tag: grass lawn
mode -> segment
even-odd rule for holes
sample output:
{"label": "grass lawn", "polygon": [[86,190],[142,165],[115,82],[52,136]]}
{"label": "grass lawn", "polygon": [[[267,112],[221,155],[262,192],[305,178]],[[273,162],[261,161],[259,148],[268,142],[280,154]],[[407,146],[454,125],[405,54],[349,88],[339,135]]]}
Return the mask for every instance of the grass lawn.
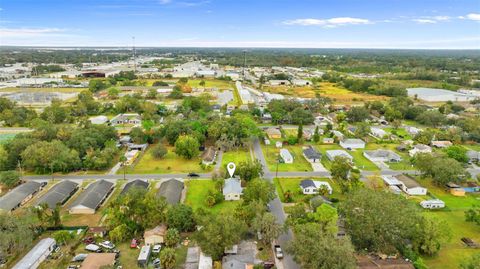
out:
{"label": "grass lawn", "polygon": [[[165,157],[161,159],[154,159],[150,153],[155,145],[153,145],[147,149],[145,153],[141,156],[139,161],[132,167],[127,168],[127,173],[132,174],[153,174],[157,173],[162,174],[187,173],[192,172],[205,172],[201,169],[200,162],[201,162],[199,157],[188,160],[178,156],[174,152],[174,147],[168,147],[168,152]],[[123,169],[119,169],[118,174],[123,173]]]}
{"label": "grass lawn", "polygon": [[404,128],[400,128],[396,129],[389,127],[382,129],[389,133],[394,134],[398,136],[403,138],[405,140],[411,140],[412,138],[412,137]]}
{"label": "grass lawn", "polygon": [[[289,164],[281,163],[278,164],[278,172],[305,171],[312,171],[312,168],[309,162],[303,157],[302,152],[302,145],[296,145],[294,146],[285,146],[282,148],[288,149],[292,155],[294,159],[293,163]],[[276,171],[277,164],[277,160],[279,156],[280,149],[275,147],[275,143],[273,140],[270,145],[262,145],[262,149],[267,162],[269,168],[271,172]]]}
{"label": "grass lawn", "polygon": [[[304,195],[300,188],[300,182],[306,178],[275,178],[274,181],[275,186],[280,199],[283,202],[285,202],[284,192],[290,191],[292,195],[293,201],[291,201],[297,203],[300,202],[305,201],[314,196],[310,195]],[[333,180],[326,178],[311,178],[314,180],[324,181],[329,182],[333,190],[331,197],[338,198],[338,194],[339,190],[338,186]]]}
{"label": "grass lawn", "polygon": [[234,162],[237,166],[240,162],[252,160],[251,159],[250,152],[247,150],[243,150],[239,149],[241,150],[237,150],[225,152],[223,153],[222,164],[223,167],[227,167],[225,166],[230,162]]}
{"label": "grass lawn", "polygon": [[362,170],[371,171],[378,171],[380,170],[376,165],[366,158],[363,154],[363,150],[357,150],[359,149],[352,151],[348,151],[348,153],[350,153],[354,159],[354,162],[355,166]]}
{"label": "grass lawn", "polygon": [[205,202],[209,192],[215,190],[215,182],[211,180],[190,180],[186,182],[187,192],[186,196],[185,203],[186,204],[192,207],[194,211],[199,208],[203,208],[214,213],[224,212],[227,210],[232,210],[238,205],[240,201],[224,201],[212,207],[208,207]]}
{"label": "grass lawn", "polygon": [[189,79],[187,84],[192,87],[195,88],[200,88],[204,86],[200,86],[200,82],[203,80],[205,81],[205,88],[211,88],[226,89],[230,89],[234,88],[234,86],[233,82],[229,81],[210,79],[205,78],[205,79]]}

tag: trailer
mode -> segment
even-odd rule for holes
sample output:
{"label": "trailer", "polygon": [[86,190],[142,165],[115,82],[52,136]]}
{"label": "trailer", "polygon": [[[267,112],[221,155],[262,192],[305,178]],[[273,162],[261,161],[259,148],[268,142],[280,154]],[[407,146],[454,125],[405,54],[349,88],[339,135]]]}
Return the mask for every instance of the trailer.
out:
{"label": "trailer", "polygon": [[147,267],[151,252],[150,246],[148,245],[146,245],[141,248],[140,253],[138,257],[137,262],[138,266],[143,268]]}

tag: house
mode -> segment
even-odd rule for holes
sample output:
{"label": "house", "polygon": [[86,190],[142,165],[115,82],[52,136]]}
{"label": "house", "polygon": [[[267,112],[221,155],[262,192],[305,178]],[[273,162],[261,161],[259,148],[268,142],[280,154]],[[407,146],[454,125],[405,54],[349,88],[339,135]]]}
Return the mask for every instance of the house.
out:
{"label": "house", "polygon": [[346,139],[342,141],[339,142],[340,146],[346,149],[361,149],[365,148],[365,142],[360,139]]}
{"label": "house", "polygon": [[446,186],[449,191],[452,195],[461,197],[465,196],[466,192],[462,187],[452,182],[450,182],[446,184]]}
{"label": "house", "polygon": [[287,150],[289,149],[282,149],[284,148],[280,149],[280,155],[283,160],[284,163],[289,164],[293,163],[293,157],[289,151]]}
{"label": "house", "polygon": [[345,136],[344,135],[344,134],[339,131],[335,130],[332,130],[332,132],[333,136],[339,140],[343,140]]}
{"label": "house", "polygon": [[326,188],[328,190],[328,194],[332,194],[333,190],[329,183],[328,182],[320,181],[314,181],[310,179],[305,179],[307,180],[302,180],[300,183],[300,187],[302,190],[303,194],[318,194],[320,189],[322,188]]}
{"label": "house", "polygon": [[405,126],[405,130],[411,135],[415,135],[419,134],[422,130],[416,127],[411,126],[407,126],[406,128]]}
{"label": "house", "polygon": [[96,211],[107,198],[114,188],[114,183],[104,180],[98,180],[88,186],[76,199],[70,206],[69,211],[70,214],[95,214]]}
{"label": "house", "polygon": [[78,183],[66,180],[55,185],[47,191],[48,192],[36,201],[35,205],[38,206],[45,204],[51,209],[55,208],[57,204],[63,205],[78,189]]}
{"label": "house", "polygon": [[387,132],[380,128],[375,127],[371,127],[370,132],[370,134],[374,137],[381,139],[382,139],[389,135],[388,134]]}
{"label": "house", "polygon": [[312,139],[313,135],[314,132],[312,130],[308,129],[303,129],[302,134],[302,138],[307,141],[310,141]]}
{"label": "house", "polygon": [[277,149],[278,148],[282,148],[283,146],[283,142],[281,141],[276,141],[275,145]]}
{"label": "house", "polygon": [[99,125],[108,123],[108,117],[104,116],[95,116],[97,117],[92,117],[89,119],[92,124]]}
{"label": "house", "polygon": [[309,146],[303,149],[303,155],[307,160],[308,161],[312,163],[316,163],[320,162],[322,156],[321,155],[316,149],[311,146]]}
{"label": "house", "polygon": [[238,244],[234,246],[234,251],[226,251],[225,254],[226,254],[222,259],[222,269],[253,269],[253,266],[262,262],[262,261],[256,258],[258,252],[256,243],[251,241],[243,241]]}
{"label": "house", "polygon": [[143,180],[141,180],[137,179],[129,182],[126,184],[125,185],[120,194],[120,195],[124,195],[127,194],[130,189],[147,189],[149,185],[149,183]]}
{"label": "house", "polygon": [[189,247],[187,250],[187,254],[185,262],[184,269],[212,269],[213,267],[213,261],[211,257],[207,256],[201,251],[199,247]]}
{"label": "house", "polygon": [[41,263],[54,251],[57,246],[56,241],[52,238],[44,238],[39,241],[21,260],[12,267],[12,269],[33,269],[38,268]]}
{"label": "house", "polygon": [[127,144],[131,143],[132,140],[130,136],[126,135],[124,136],[120,136],[119,140],[118,142],[122,145],[127,145]]}
{"label": "house", "polygon": [[322,143],[325,144],[333,144],[334,142],[334,138],[323,138]]}
{"label": "house", "polygon": [[472,150],[468,150],[466,154],[468,159],[470,163],[480,162],[480,152],[479,152]]}
{"label": "house", "polygon": [[127,143],[126,145],[128,150],[130,151],[134,150],[141,151],[145,151],[147,148],[149,144],[147,143],[143,144]]}
{"label": "house", "polygon": [[382,176],[382,178],[387,185],[390,186],[396,186],[406,193],[410,195],[426,195],[427,193],[427,189],[421,186],[421,185],[408,175],[400,174],[401,175],[392,176],[388,175]]}
{"label": "house", "polygon": [[13,189],[0,198],[0,211],[10,212],[23,205],[33,198],[33,196],[41,190],[46,184],[46,182],[41,183],[33,181],[29,181],[18,186]]}
{"label": "house", "polygon": [[160,244],[164,243],[164,238],[166,234],[167,229],[167,225],[161,224],[163,225],[159,225],[154,228],[149,230],[145,230],[144,235],[144,240],[146,245],[151,245]]}
{"label": "house", "polygon": [[434,199],[432,200],[425,200],[420,202],[420,206],[425,209],[429,209],[444,208],[446,203],[438,199]]}
{"label": "house", "polygon": [[431,146],[438,148],[446,148],[453,145],[452,142],[448,141],[431,141]]}
{"label": "house", "polygon": [[113,126],[118,125],[122,125],[126,124],[131,125],[140,125],[141,123],[141,117],[139,114],[135,113],[131,113],[127,114],[119,114],[110,120],[110,124]]}
{"label": "house", "polygon": [[353,162],[353,158],[350,154],[343,150],[327,150],[326,153],[327,158],[331,161],[335,161],[333,160],[337,157],[342,157],[346,158],[352,162]]}
{"label": "house", "polygon": [[307,86],[311,85],[311,82],[307,80],[299,79],[294,79],[293,81],[292,79],[292,84],[296,86]]}
{"label": "house", "polygon": [[286,80],[269,80],[269,84],[272,86],[288,85],[290,85],[290,81]]}
{"label": "house", "polygon": [[390,150],[383,150],[379,149],[377,150],[367,150],[363,152],[363,155],[368,159],[373,162],[400,162],[402,159],[398,154]]}
{"label": "house", "polygon": [[209,147],[202,153],[201,157],[202,159],[202,163],[206,165],[210,165],[214,163],[216,158],[217,152],[214,147]]}
{"label": "house", "polygon": [[98,269],[110,266],[114,266],[116,258],[116,253],[89,253],[85,259],[82,263],[80,267],[80,269]]}
{"label": "house", "polygon": [[262,123],[271,123],[272,121],[272,115],[269,113],[263,113],[262,117],[261,118]]}
{"label": "house", "polygon": [[410,157],[414,157],[416,154],[421,153],[431,153],[432,151],[431,147],[427,145],[421,144],[417,144],[416,146],[415,144],[411,150],[409,150],[409,155]]}
{"label": "house", "polygon": [[184,187],[184,183],[178,180],[174,179],[170,179],[163,182],[162,183],[157,193],[157,196],[164,197],[169,204],[178,204],[180,201]]}
{"label": "house", "polygon": [[228,201],[236,200],[240,200],[243,190],[240,180],[233,178],[228,178],[230,179],[226,179],[224,185],[223,190],[222,192],[225,200]]}
{"label": "house", "polygon": [[102,238],[106,236],[108,232],[107,228],[103,227],[89,227],[88,230],[87,234],[92,236],[94,237],[98,237]]}
{"label": "house", "polygon": [[267,128],[265,131],[267,135],[270,139],[280,139],[282,136],[280,130],[276,128],[274,128],[270,127],[272,128]]}

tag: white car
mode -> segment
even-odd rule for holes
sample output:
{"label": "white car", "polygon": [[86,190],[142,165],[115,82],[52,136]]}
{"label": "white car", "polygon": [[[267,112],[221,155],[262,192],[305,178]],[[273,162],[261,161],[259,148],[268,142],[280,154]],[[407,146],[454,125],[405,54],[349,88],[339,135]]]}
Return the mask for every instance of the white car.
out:
{"label": "white car", "polygon": [[115,246],[112,242],[108,241],[104,241],[99,244],[99,245],[107,249],[114,249],[115,247]]}
{"label": "white car", "polygon": [[92,252],[101,252],[101,250],[99,246],[94,244],[90,244],[86,246],[85,249],[86,250]]}
{"label": "white car", "polygon": [[282,259],[284,255],[283,256],[283,252],[280,246],[281,245],[276,245],[274,246],[275,254],[276,258],[278,259]]}
{"label": "white car", "polygon": [[152,251],[154,253],[159,253],[161,249],[161,245],[157,244],[158,245],[154,245]]}

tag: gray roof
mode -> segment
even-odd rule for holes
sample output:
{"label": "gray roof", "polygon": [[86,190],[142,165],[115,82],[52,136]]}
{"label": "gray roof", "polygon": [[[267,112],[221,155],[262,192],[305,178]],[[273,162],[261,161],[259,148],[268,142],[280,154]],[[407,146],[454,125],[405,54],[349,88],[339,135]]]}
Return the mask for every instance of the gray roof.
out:
{"label": "gray roof", "polygon": [[480,152],[479,152],[472,150],[468,150],[466,154],[467,156],[470,160],[473,159],[480,159]]}
{"label": "gray roof", "polygon": [[310,146],[303,150],[303,154],[309,159],[321,159],[321,155],[317,150]]}
{"label": "gray roof", "polygon": [[34,194],[41,189],[44,184],[33,181],[30,181],[25,183],[18,186],[0,198],[0,209],[8,212],[16,208],[29,196]]}
{"label": "gray roof", "polygon": [[243,189],[241,186],[241,184],[240,180],[232,178],[228,178],[230,179],[226,179],[225,182],[223,189],[223,195],[225,195],[233,193],[242,193]]}
{"label": "gray roof", "polygon": [[301,188],[304,189],[310,187],[314,187],[314,188],[316,187],[313,181],[314,180],[309,179],[305,179],[307,180],[302,180],[300,183]]}
{"label": "gray roof", "polygon": [[114,184],[108,181],[104,180],[98,180],[88,186],[77,198],[70,207],[70,209],[78,206],[82,206],[93,209],[97,209],[108,195],[113,188]]}
{"label": "gray roof", "polygon": [[145,181],[136,179],[138,180],[131,181],[126,184],[125,185],[123,189],[120,194],[120,195],[124,195],[125,194],[132,188],[136,188],[147,189],[149,185],[149,183]]}
{"label": "gray roof", "polygon": [[157,193],[157,196],[165,197],[166,201],[171,204],[176,204],[180,202],[181,196],[182,191],[184,187],[184,183],[178,180],[174,179],[170,179],[166,181],[165,181],[161,184],[159,189]]}
{"label": "gray roof", "polygon": [[368,150],[364,151],[364,154],[371,156],[369,157],[378,158],[386,158],[390,160],[401,160],[401,157],[397,154],[394,152],[390,150],[384,150],[378,149],[380,150]]}
{"label": "gray roof", "polygon": [[343,150],[327,150],[326,152],[327,158],[328,156],[330,160],[333,160],[335,157],[340,156],[347,158],[350,160],[353,160],[353,157],[347,152]]}
{"label": "gray roof", "polygon": [[35,266],[39,261],[46,253],[50,254],[53,249],[53,247],[56,243],[53,238],[45,238],[41,240],[11,269],[24,269],[35,268],[39,265]]}
{"label": "gray roof", "polygon": [[77,190],[78,184],[74,182],[70,181],[62,181],[54,186],[44,195],[36,201],[35,205],[40,205],[46,203],[49,208],[54,208],[58,203],[63,204],[67,201],[70,196]]}

